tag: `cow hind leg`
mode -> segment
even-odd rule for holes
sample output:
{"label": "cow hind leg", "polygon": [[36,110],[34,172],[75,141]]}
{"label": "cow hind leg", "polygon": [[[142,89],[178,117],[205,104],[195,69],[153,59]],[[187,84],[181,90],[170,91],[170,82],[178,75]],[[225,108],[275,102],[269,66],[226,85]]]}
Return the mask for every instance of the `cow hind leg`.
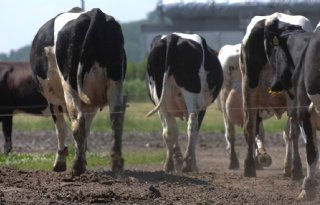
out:
{"label": "cow hind leg", "polygon": [[72,176],[78,176],[85,172],[86,170],[86,133],[87,133],[86,129],[87,127],[86,122],[85,113],[82,112],[80,108],[80,101],[76,94],[74,93],[67,87],[64,94],[66,102],[68,112],[71,122],[71,129],[75,144],[75,154],[72,169]]}
{"label": "cow hind leg", "polygon": [[196,155],[195,150],[197,142],[198,132],[199,129],[198,124],[198,113],[194,112],[190,112],[188,120],[188,129],[187,127],[188,143],[187,148],[184,157],[184,164],[182,170],[184,172],[196,172],[198,171],[196,163]]}
{"label": "cow hind leg", "polygon": [[164,171],[167,172],[174,172],[172,171],[181,172],[182,170],[182,166],[183,160],[181,151],[180,147],[178,143],[178,128],[176,122],[176,121],[173,116],[172,116],[164,110],[160,110],[159,113],[160,118],[162,123],[163,131],[163,138],[166,144],[167,148],[166,160],[164,164]]}
{"label": "cow hind leg", "polygon": [[244,163],[244,176],[247,177],[256,177],[256,172],[254,154],[253,148],[254,146],[254,129],[255,123],[252,121],[255,121],[256,111],[255,109],[248,109],[245,113],[247,123],[246,121],[244,128],[244,133],[245,137],[248,147],[247,154]]}
{"label": "cow hind leg", "polygon": [[298,122],[296,118],[290,118],[290,132],[289,134],[292,142],[291,145],[293,149],[292,158],[291,177],[294,180],[298,180],[303,178],[303,172],[301,160],[299,150],[299,137],[300,131]]}
{"label": "cow hind leg", "polygon": [[4,116],[2,120],[2,128],[5,140],[4,147],[4,154],[9,154],[12,150],[12,116]]}
{"label": "cow hind leg", "polygon": [[282,174],[286,177],[291,177],[292,161],[292,138],[290,137],[290,133],[289,128],[290,130],[289,120],[291,119],[288,119],[288,121],[284,131],[283,132],[283,137],[285,144],[285,150],[284,167],[284,174]]}
{"label": "cow hind leg", "polygon": [[66,159],[68,155],[68,148],[65,142],[67,137],[67,129],[65,121],[63,114],[62,108],[58,106],[54,105],[50,105],[50,108],[53,120],[55,124],[56,129],[56,133],[58,141],[58,152],[57,152],[54,164],[53,169],[56,172],[61,172],[66,171],[67,168]]}
{"label": "cow hind leg", "polygon": [[123,106],[119,104],[114,107],[110,114],[110,118],[112,130],[113,142],[112,152],[111,154],[112,160],[111,164],[113,173],[117,174],[121,174],[123,170],[124,166],[124,161],[122,157],[122,134],[124,115],[124,111]]}
{"label": "cow hind leg", "polygon": [[230,150],[229,157],[230,160],[228,168],[232,170],[236,170],[240,168],[239,161],[237,155],[235,151],[235,128],[233,123],[232,125],[229,121],[229,124],[226,126],[225,137],[229,146],[226,148]]}
{"label": "cow hind leg", "polygon": [[113,140],[113,144],[111,154],[112,161],[111,162],[112,169],[113,173],[117,175],[121,175],[122,172],[124,167],[124,160],[122,156],[122,139],[123,125],[125,113],[125,103],[127,102],[123,102],[122,97],[122,81],[114,81],[110,82],[112,83],[111,89],[107,95],[108,96],[110,97],[109,105],[110,119],[112,131]]}
{"label": "cow hind leg", "polygon": [[72,132],[74,137],[75,143],[75,156],[73,164],[72,173],[73,176],[78,176],[85,172],[86,170],[86,123],[84,115],[80,112],[75,119],[71,119]]}
{"label": "cow hind leg", "polygon": [[267,153],[265,148],[264,145],[264,140],[265,136],[264,133],[264,129],[261,117],[259,116],[257,116],[256,131],[256,135],[255,139],[256,145],[256,169],[263,169],[263,167],[268,167],[272,164],[272,160],[271,156]]}
{"label": "cow hind leg", "polygon": [[317,184],[315,180],[315,176],[316,172],[317,164],[319,157],[319,152],[317,146],[317,140],[315,128],[312,126],[310,120],[305,118],[303,121],[303,129],[307,139],[306,149],[307,155],[307,174],[304,179],[302,186],[302,190],[298,197],[298,200],[306,201],[310,201],[315,199],[317,191]]}

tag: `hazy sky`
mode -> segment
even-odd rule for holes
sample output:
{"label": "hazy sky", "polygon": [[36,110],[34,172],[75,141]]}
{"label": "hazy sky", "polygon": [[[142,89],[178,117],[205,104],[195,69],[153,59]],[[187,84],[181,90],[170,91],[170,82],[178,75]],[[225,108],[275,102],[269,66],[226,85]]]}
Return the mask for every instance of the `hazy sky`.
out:
{"label": "hazy sky", "polygon": [[[47,21],[59,13],[64,12],[75,6],[80,6],[80,0],[1,0],[0,3],[1,10],[0,15],[0,23],[1,27],[0,32],[0,53],[4,52],[7,53],[12,49],[17,49],[23,46],[31,44],[34,36],[40,27]],[[86,10],[90,10],[97,7],[106,13],[115,17],[119,22],[127,22],[146,18],[147,13],[155,9],[157,0],[86,0],[85,3]]]}

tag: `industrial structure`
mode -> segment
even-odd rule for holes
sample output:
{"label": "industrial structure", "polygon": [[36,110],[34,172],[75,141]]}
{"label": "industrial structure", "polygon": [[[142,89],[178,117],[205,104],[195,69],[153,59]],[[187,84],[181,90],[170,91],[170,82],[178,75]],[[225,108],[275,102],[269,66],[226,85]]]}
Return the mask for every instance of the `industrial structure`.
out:
{"label": "industrial structure", "polygon": [[235,3],[226,2],[220,3],[210,0],[199,2],[193,1],[186,2],[182,0],[173,3],[166,3],[166,1],[158,1],[157,10],[159,17],[158,23],[154,24],[144,24],[141,28],[142,34],[141,38],[142,46],[142,54],[147,56],[151,41],[155,35],[162,34],[166,34],[174,32],[190,32],[202,35],[213,49],[218,50],[225,44],[236,44],[241,42],[247,25],[250,22],[251,18],[257,15],[268,15],[277,12],[282,12],[297,15],[302,15],[310,19],[314,27],[315,27],[320,19],[320,1],[250,1],[246,1]]}

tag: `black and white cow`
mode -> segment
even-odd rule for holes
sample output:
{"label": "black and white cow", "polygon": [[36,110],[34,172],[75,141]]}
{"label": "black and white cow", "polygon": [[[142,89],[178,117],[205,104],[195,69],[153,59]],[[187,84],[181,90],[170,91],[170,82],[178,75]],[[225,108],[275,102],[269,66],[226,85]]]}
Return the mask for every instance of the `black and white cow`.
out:
{"label": "black and white cow", "polygon": [[5,139],[4,146],[4,153],[7,154],[11,152],[12,148],[12,125],[13,115],[20,112],[37,115],[41,115],[50,116],[49,106],[47,101],[41,94],[38,90],[37,86],[32,76],[30,65],[28,62],[0,62],[0,121],[2,122],[2,126],[3,134]]}
{"label": "black and white cow", "polygon": [[[242,104],[242,92],[241,88],[242,80],[239,63],[241,44],[237,44],[235,45],[225,45],[220,49],[218,57],[223,70],[224,79],[222,88],[217,100],[219,109],[220,108],[223,116],[225,131],[225,137],[227,144],[227,148],[230,152],[230,158],[229,169],[239,169],[239,163],[235,148],[235,125],[243,127],[244,120]],[[257,169],[261,169],[264,167],[270,166],[272,162],[271,158],[260,162],[259,161],[261,155],[266,152],[264,144],[265,133],[262,120],[274,116],[274,113],[267,110],[262,109],[258,110],[259,124],[257,127],[255,135],[256,155],[255,157]],[[289,137],[289,123],[288,123],[283,132],[283,135],[286,145],[285,166],[284,173],[285,176],[291,176],[291,141]],[[278,110],[277,117],[280,117],[282,113],[286,111],[286,98],[284,94],[276,97],[266,98],[268,104],[269,104],[273,107],[282,107],[282,110]]]}
{"label": "black and white cow", "polygon": [[[89,134],[91,123],[97,111],[102,108],[108,103],[114,140],[114,144],[112,150],[112,171],[121,171],[123,168],[123,162],[121,150],[122,136],[122,123],[124,114],[122,111],[122,86],[126,69],[126,55],[124,49],[124,41],[122,31],[118,22],[111,16],[105,14],[99,9],[92,9],[91,11],[85,12],[78,8],[74,8],[68,12],[60,14],[46,23],[41,27],[33,40],[30,59],[33,72],[42,93],[53,106],[55,108],[59,106],[66,107],[67,112],[71,122],[71,128],[75,143],[75,155],[72,172],[73,175],[79,175],[86,171],[86,141]],[[59,147],[54,168],[55,171],[62,171],[66,170],[66,160],[63,151],[65,148],[65,136],[59,133]],[[57,115],[55,123],[58,133],[64,132],[66,128],[65,122],[62,115]]]}
{"label": "black and white cow", "polygon": [[317,145],[316,129],[320,127],[319,109],[320,103],[319,97],[320,91],[320,74],[319,70],[320,64],[320,47],[320,30],[316,29],[314,33],[305,31],[299,26],[286,23],[277,18],[271,18],[266,21],[265,35],[266,39],[265,42],[267,56],[269,61],[276,70],[276,76],[271,88],[275,92],[283,91],[290,93],[293,107],[291,113],[292,117],[296,119],[294,125],[298,130],[300,126],[302,134],[306,140],[307,169],[307,173],[302,186],[302,191],[298,198],[304,200],[312,200],[316,195],[316,187],[315,176],[317,164],[319,157],[319,151]]}
{"label": "black and white cow", "polygon": [[[195,148],[197,143],[198,133],[207,108],[216,98],[221,88],[223,81],[223,76],[221,66],[217,57],[217,53],[208,47],[205,40],[201,36],[194,34],[173,33],[166,36],[158,36],[154,38],[151,47],[151,51],[148,58],[147,73],[147,81],[149,94],[151,101],[157,106],[146,115],[149,116],[158,111],[163,128],[163,135],[167,148],[167,155],[164,170],[167,172],[175,171],[180,172],[197,171]],[[188,134],[188,143],[183,160],[178,140],[178,132],[175,117],[179,117],[188,121],[187,136]]]}
{"label": "black and white cow", "polygon": [[[294,16],[278,13],[272,15],[261,17],[254,17],[247,28],[247,32],[242,42],[241,55],[240,59],[243,76],[243,93],[245,121],[244,132],[248,145],[248,153],[246,157],[244,175],[253,178],[256,174],[254,167],[254,161],[252,156],[254,137],[254,132],[256,125],[257,107],[266,99],[260,99],[258,90],[260,81],[263,79],[262,73],[268,64],[269,70],[273,70],[272,80],[269,84],[270,95],[278,95],[280,91],[286,93],[288,105],[288,113],[290,121],[290,131],[293,143],[293,159],[292,176],[295,180],[302,175],[300,158],[298,149],[299,123],[301,124],[301,120],[308,116],[305,105],[308,105],[308,99],[305,94],[303,84],[297,85],[298,79],[303,76],[303,72],[298,73],[300,69],[293,69],[302,67],[303,53],[307,47],[311,34],[305,32],[312,32],[312,27],[310,21],[302,16]],[[307,143],[308,167],[307,177],[305,178],[302,191],[299,198],[303,198],[310,199],[314,190],[312,187],[312,179],[316,162],[313,160],[317,159],[316,149],[310,141],[313,137],[309,135],[309,139]],[[304,130],[311,133],[311,122],[305,123],[303,120],[302,126]],[[292,38],[292,36],[297,36],[297,38]],[[283,45],[287,49],[282,49]],[[313,148],[309,148],[310,144]]]}

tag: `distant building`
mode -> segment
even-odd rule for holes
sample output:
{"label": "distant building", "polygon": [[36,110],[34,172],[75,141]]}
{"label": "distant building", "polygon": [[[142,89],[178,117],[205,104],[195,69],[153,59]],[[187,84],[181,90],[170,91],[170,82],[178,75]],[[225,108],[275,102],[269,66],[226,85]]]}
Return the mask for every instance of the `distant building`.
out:
{"label": "distant building", "polygon": [[166,34],[174,32],[192,32],[202,35],[213,49],[218,50],[225,44],[233,44],[240,43],[245,32],[245,29],[251,18],[257,15],[268,15],[277,12],[283,12],[292,14],[305,16],[311,20],[313,26],[316,26],[320,18],[320,1],[271,1],[267,2],[257,1],[251,1],[236,3],[218,3],[208,0],[201,3],[191,2],[187,3],[182,0],[177,3],[164,3],[167,1],[159,1],[157,7],[157,11],[159,15],[159,22],[156,24],[145,24],[141,26],[142,35],[141,39],[142,45],[142,54],[147,56],[151,41],[155,35],[162,34]]}

